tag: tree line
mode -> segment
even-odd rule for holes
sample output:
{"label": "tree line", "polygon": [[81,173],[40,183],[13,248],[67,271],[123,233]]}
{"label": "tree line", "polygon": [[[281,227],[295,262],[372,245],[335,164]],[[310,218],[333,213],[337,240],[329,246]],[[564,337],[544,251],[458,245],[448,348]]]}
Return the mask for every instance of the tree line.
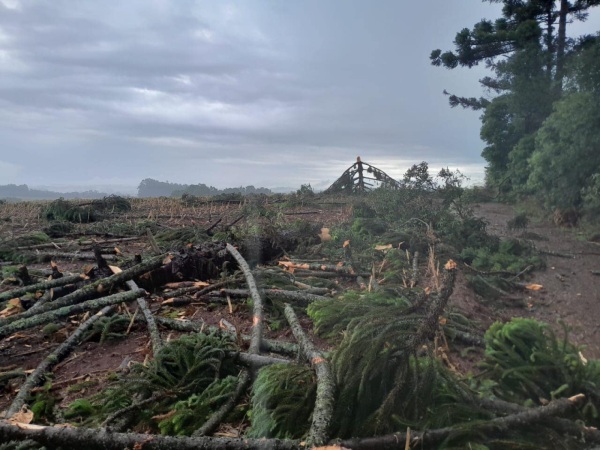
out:
{"label": "tree line", "polygon": [[238,193],[243,195],[260,194],[272,194],[271,190],[261,187],[257,188],[251,185],[244,187],[243,186],[232,188],[219,189],[215,187],[202,184],[193,184],[191,185],[159,181],[150,178],[146,178],[139,183],[138,190],[138,197],[150,197],[173,196],[178,197],[186,194],[196,196],[213,196],[223,194],[231,194]]}
{"label": "tree line", "polygon": [[486,0],[502,4],[502,15],[494,21],[483,19],[471,28],[465,28],[456,34],[453,51],[434,50],[430,56],[432,65],[453,69],[484,64],[492,74],[479,80],[487,95],[479,98],[463,97],[444,91],[452,107],[459,106],[481,111],[481,137],[486,145],[481,155],[487,162],[485,183],[495,188],[506,198],[514,199],[524,195],[536,195],[549,209],[578,208],[600,216],[600,34],[568,37],[568,27],[575,22],[585,20],[593,7],[600,5],[600,0]]}

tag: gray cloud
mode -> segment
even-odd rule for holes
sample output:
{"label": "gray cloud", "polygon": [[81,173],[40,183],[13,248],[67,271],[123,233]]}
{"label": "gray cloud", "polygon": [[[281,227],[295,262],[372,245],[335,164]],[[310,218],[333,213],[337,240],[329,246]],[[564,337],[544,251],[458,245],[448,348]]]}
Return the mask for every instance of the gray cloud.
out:
{"label": "gray cloud", "polygon": [[188,183],[206,183],[221,187],[244,184],[274,186],[332,182],[359,154],[398,177],[412,163],[428,159],[433,166],[461,167],[481,175],[483,164],[477,112],[450,110],[442,93],[443,88],[463,94],[479,95],[477,80],[485,71],[447,71],[429,66],[428,55],[433,48],[449,48],[455,32],[482,17],[496,17],[498,7],[473,0],[461,3],[435,0],[413,3],[383,0],[374,4],[360,1],[236,2],[141,0],[108,3],[91,0],[39,2],[31,0],[0,0],[0,165],[0,183],[15,182],[49,186],[113,184],[135,186],[145,177]]}

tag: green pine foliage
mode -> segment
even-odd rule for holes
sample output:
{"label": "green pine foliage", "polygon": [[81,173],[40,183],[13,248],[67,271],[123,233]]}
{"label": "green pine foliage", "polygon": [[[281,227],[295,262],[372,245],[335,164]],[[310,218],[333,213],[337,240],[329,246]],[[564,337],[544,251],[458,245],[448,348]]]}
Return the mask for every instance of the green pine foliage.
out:
{"label": "green pine foliage", "polygon": [[262,438],[301,439],[308,431],[316,396],[316,381],[314,372],[310,367],[294,364],[274,364],[260,370],[253,387],[251,401],[251,426],[247,433],[249,437]]}
{"label": "green pine foliage", "polygon": [[429,343],[415,342],[414,337],[424,318],[423,305],[413,304],[405,298],[386,298],[378,294],[365,295],[351,294],[339,299],[314,303],[309,306],[309,313],[315,324],[315,330],[319,335],[327,337],[341,337],[341,342],[331,356],[338,391],[333,421],[334,434],[340,437],[363,436],[387,433],[403,429],[407,426],[423,428],[448,425],[473,417],[479,417],[480,413],[462,400],[462,391],[466,388],[428,352]]}
{"label": "green pine foliage", "polygon": [[581,356],[580,349],[569,342],[566,329],[564,339],[559,339],[547,324],[532,319],[515,318],[505,324],[497,322],[490,327],[485,335],[486,346],[485,357],[481,365],[489,378],[495,382],[492,391],[496,396],[511,402],[541,404],[552,399],[570,396],[581,393],[586,395],[587,402],[581,411],[585,418],[592,421],[597,425],[599,421],[598,408],[600,404],[600,360],[585,361]]}
{"label": "green pine foliage", "polygon": [[[153,396],[156,400],[135,411],[135,425],[142,425],[165,432],[177,434],[189,434],[203,422],[192,423],[191,418],[196,411],[207,411],[214,412],[222,403],[238,374],[239,370],[229,353],[236,348],[232,338],[215,333],[209,334],[195,333],[184,336],[165,345],[146,366],[139,364],[134,366],[129,373],[109,387],[89,399],[91,406],[82,403],[72,404],[69,409],[75,414],[79,411],[85,412],[79,416],[90,415],[84,424],[97,425],[116,412]],[[177,411],[173,416],[164,418],[159,425],[151,417],[163,415],[173,410]]]}
{"label": "green pine foliage", "polygon": [[111,316],[106,316],[102,317],[94,323],[91,330],[89,330],[84,338],[84,342],[98,337],[100,345],[107,340],[118,339],[125,337],[124,331],[126,330],[130,322],[128,318],[123,315],[115,315]]}
{"label": "green pine foliage", "polygon": [[52,202],[45,207],[42,213],[45,218],[50,221],[63,221],[77,223],[87,223],[97,221],[97,215],[94,209],[89,206],[80,206],[73,202],[67,201],[63,197]]}
{"label": "green pine foliage", "polygon": [[232,396],[237,384],[237,377],[230,375],[224,378],[220,378],[216,379],[211,383],[201,392],[197,394],[193,394],[186,399],[180,401],[175,404],[173,410],[162,420],[158,424],[161,434],[172,435],[184,435],[189,436],[203,423],[223,404]]}
{"label": "green pine foliage", "polygon": [[522,240],[516,239],[507,239],[500,242],[496,248],[482,247],[470,247],[463,250],[460,255],[461,259],[476,269],[484,271],[497,271],[520,272],[530,265],[534,268],[545,268],[545,261],[535,252],[533,246]]}
{"label": "green pine foliage", "polygon": [[63,417],[68,420],[81,420],[91,416],[93,414],[94,414],[97,408],[87,399],[77,399],[69,405],[67,410],[63,413]]}
{"label": "green pine foliage", "polygon": [[375,318],[381,315],[394,314],[403,314],[412,303],[406,298],[394,296],[385,291],[367,294],[355,291],[348,291],[337,298],[311,303],[308,307],[308,313],[314,322],[315,332],[321,336],[330,339],[340,338],[351,322],[367,315]]}

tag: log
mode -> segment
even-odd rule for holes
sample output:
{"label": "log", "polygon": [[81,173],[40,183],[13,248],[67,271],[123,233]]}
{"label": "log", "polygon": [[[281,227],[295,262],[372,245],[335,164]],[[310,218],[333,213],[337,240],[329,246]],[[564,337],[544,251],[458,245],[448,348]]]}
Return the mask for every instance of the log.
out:
{"label": "log", "polygon": [[42,383],[45,373],[51,370],[52,367],[64,359],[72,350],[79,341],[85,332],[98,320],[102,317],[110,313],[112,306],[106,306],[100,311],[81,324],[74,333],[45,358],[27,378],[25,382],[21,385],[19,392],[6,412],[5,416],[8,420],[23,407],[32,389]]}
{"label": "log", "polygon": [[302,448],[297,441],[288,440],[235,438],[190,437],[177,437],[145,434],[112,432],[102,428],[98,429],[54,427],[25,424],[12,424],[5,420],[0,420],[0,442],[31,440],[51,448],[62,447],[73,449],[100,450],[122,450],[126,448],[134,449],[153,450],[240,450],[244,449],[253,450],[298,450]]}
{"label": "log", "polygon": [[76,275],[74,276],[69,276],[37,283],[0,293],[0,302],[23,296],[23,295],[31,292],[44,291],[56,287],[79,282],[84,279],[83,275]]}
{"label": "log", "polygon": [[138,240],[142,238],[138,236],[134,236],[136,237],[129,237],[117,238],[101,240],[96,240],[80,241],[79,244],[81,246],[90,246],[97,245],[101,246],[104,244],[110,244],[124,242]]}
{"label": "log", "polygon": [[212,284],[201,289],[195,286],[187,287],[182,288],[171,291],[163,292],[163,296],[176,297],[194,292],[199,296],[204,295],[220,288],[234,282],[239,281],[242,277],[235,276],[225,280]]}
{"label": "log", "polygon": [[253,317],[252,338],[249,349],[249,353],[253,353],[258,354],[260,351],[263,327],[263,302],[258,290],[252,273],[247,263],[240,253],[230,244],[227,244],[227,251],[236,259],[246,278],[247,285],[253,300]]}
{"label": "log", "polygon": [[291,362],[289,359],[279,358],[255,354],[234,352],[230,352],[229,355],[232,356],[236,356],[239,362],[247,366],[254,371],[266,366],[274,364],[287,364]]}
{"label": "log", "polygon": [[291,306],[286,304],[284,310],[285,315],[302,352],[310,362],[316,373],[317,379],[317,390],[314,410],[311,424],[306,441],[308,447],[314,447],[323,446],[329,439],[329,431],[333,413],[334,406],[335,384],[329,363],[308,338],[304,332]]}
{"label": "log", "polygon": [[[144,315],[151,338],[153,350],[153,354],[155,355],[159,352],[163,345],[162,340],[152,313],[149,308],[147,303],[143,297],[139,297],[137,300],[139,307]],[[129,280],[125,282],[127,286],[131,291],[135,291],[139,289],[138,285],[133,280]],[[122,273],[121,269],[115,266],[109,266],[110,270],[115,274]]]}
{"label": "log", "polygon": [[43,313],[72,304],[110,290],[124,282],[163,265],[164,254],[150,259],[147,261],[139,264],[112,276],[100,279],[92,283],[81,288],[74,292],[63,297],[58,300],[44,304],[39,310],[31,312],[31,310],[4,319],[0,319],[0,328],[15,321],[25,319],[39,313]]}
{"label": "log", "polygon": [[[36,252],[31,254],[39,258],[49,258],[54,260],[58,259],[62,259],[75,260],[73,259],[82,260],[95,260],[96,258],[93,252],[80,252],[82,253],[74,252],[52,252],[40,253]],[[115,255],[103,255],[107,260],[114,261],[117,259]]]}
{"label": "log", "polygon": [[0,326],[0,339],[16,332],[31,328],[40,325],[60,320],[61,318],[95,309],[99,309],[111,305],[123,302],[128,302],[146,294],[145,290],[141,289],[136,291],[130,291],[119,293],[98,299],[88,301],[78,304],[67,306],[54,310],[46,312],[27,318],[21,319],[7,325]]}
{"label": "log", "polygon": [[[494,419],[486,422],[471,423],[472,433],[494,435],[500,434],[504,431],[511,431],[517,428],[529,427],[533,424],[546,420],[550,417],[566,413],[582,403],[585,397],[580,394],[574,397],[560,399],[551,401],[548,405],[529,409],[525,411]],[[336,441],[337,445],[355,450],[379,449],[384,450],[397,449],[406,444],[407,438],[406,433],[395,433],[389,435],[359,439],[353,439]],[[410,448],[435,448],[451,435],[457,432],[457,427],[448,427],[424,432],[410,431]]]}
{"label": "log", "polygon": [[352,276],[359,276],[357,275],[369,276],[369,274],[357,274],[353,268],[349,266],[341,266],[328,264],[312,263],[296,263],[289,261],[279,261],[278,264],[284,267],[289,270],[293,270],[297,269],[317,271],[332,272],[345,275]]}

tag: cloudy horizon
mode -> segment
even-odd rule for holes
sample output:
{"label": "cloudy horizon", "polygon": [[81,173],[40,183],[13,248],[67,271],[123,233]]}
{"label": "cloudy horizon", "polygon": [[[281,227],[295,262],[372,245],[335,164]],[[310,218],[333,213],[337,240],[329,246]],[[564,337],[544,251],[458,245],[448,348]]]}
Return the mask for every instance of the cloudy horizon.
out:
{"label": "cloudy horizon", "polygon": [[[427,160],[434,171],[444,167],[460,170],[474,181],[482,181],[484,164],[478,112],[450,108],[442,90],[469,96],[484,95],[477,81],[488,72],[483,68],[447,70],[429,65],[429,54],[434,48],[451,49],[455,33],[483,18],[498,18],[499,5],[470,0],[457,4],[446,0],[430,0],[409,5],[391,0],[381,0],[376,7],[361,1],[338,3],[310,0],[299,2],[159,0],[134,0],[110,5],[93,0],[38,2],[31,0],[0,0],[0,184],[16,183],[56,190],[110,189],[132,195],[143,178],[187,184],[204,184],[222,188],[244,185],[296,188],[307,182],[321,190],[334,181],[358,156],[398,179],[413,164]],[[600,30],[600,17],[594,10],[586,24],[578,24],[575,33]]]}

